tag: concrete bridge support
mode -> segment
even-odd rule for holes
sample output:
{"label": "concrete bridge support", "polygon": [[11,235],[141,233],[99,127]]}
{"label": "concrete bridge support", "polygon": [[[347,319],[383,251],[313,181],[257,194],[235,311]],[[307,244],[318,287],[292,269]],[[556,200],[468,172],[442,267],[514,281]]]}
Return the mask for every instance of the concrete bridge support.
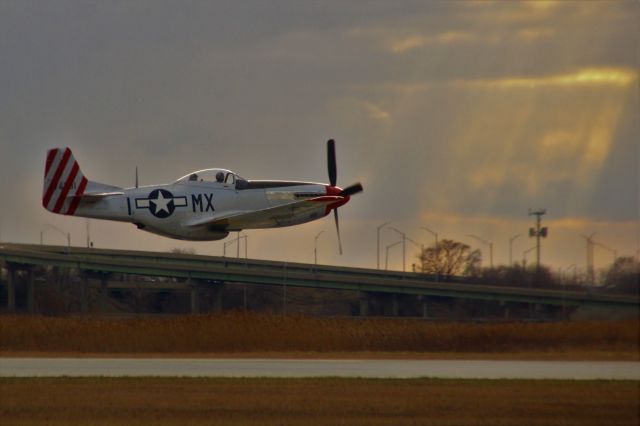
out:
{"label": "concrete bridge support", "polygon": [[220,284],[216,284],[212,286],[213,296],[212,311],[219,314],[223,309],[223,298],[222,298],[224,287],[224,283]]}
{"label": "concrete bridge support", "polygon": [[399,316],[399,300],[398,295],[394,293],[391,298],[391,315],[395,317]]}
{"label": "concrete bridge support", "polygon": [[107,312],[108,304],[109,291],[108,286],[108,281],[111,274],[105,273],[100,273],[100,312],[104,314]]}
{"label": "concrete bridge support", "polygon": [[8,274],[7,279],[7,312],[14,313],[16,305],[15,300],[16,271],[15,267],[9,263],[6,264]]}
{"label": "concrete bridge support", "polygon": [[399,298],[398,294],[392,293],[391,294],[387,293],[380,293],[380,297],[382,301],[383,311],[383,316],[391,316],[395,317],[399,316]]}
{"label": "concrete bridge support", "polygon": [[369,295],[365,292],[359,292],[359,316],[364,317],[370,316],[369,315]]}
{"label": "concrete bridge support", "polygon": [[193,279],[189,279],[188,284],[190,288],[190,310],[191,314],[200,314],[199,291],[199,285],[198,281]]}
{"label": "concrete bridge support", "polygon": [[25,276],[27,289],[26,296],[26,304],[27,312],[31,313],[35,313],[35,275],[32,265],[16,264],[7,262],[4,266],[7,271],[7,303],[6,307],[8,313],[16,313],[16,289],[18,282],[18,275],[19,271],[23,271]]}
{"label": "concrete bridge support", "polygon": [[424,296],[420,296],[420,300],[422,309],[422,318],[426,318],[425,319],[429,317],[428,304],[428,297],[423,295]]}
{"label": "concrete bridge support", "polygon": [[87,273],[82,273],[82,280],[80,288],[80,309],[82,313],[88,312],[88,305],[89,283],[89,277]]}
{"label": "concrete bridge support", "polygon": [[30,314],[35,313],[35,280],[33,268],[29,267],[27,270],[27,310]]}

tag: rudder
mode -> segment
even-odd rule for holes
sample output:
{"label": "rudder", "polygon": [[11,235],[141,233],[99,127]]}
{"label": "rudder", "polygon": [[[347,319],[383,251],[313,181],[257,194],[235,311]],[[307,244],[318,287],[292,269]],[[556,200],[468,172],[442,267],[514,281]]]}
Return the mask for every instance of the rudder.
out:
{"label": "rudder", "polygon": [[42,201],[44,207],[51,212],[68,215],[73,215],[86,188],[88,181],[81,171],[78,164],[73,155],[69,147],[64,148],[55,148],[48,151],[45,166],[44,183]]}

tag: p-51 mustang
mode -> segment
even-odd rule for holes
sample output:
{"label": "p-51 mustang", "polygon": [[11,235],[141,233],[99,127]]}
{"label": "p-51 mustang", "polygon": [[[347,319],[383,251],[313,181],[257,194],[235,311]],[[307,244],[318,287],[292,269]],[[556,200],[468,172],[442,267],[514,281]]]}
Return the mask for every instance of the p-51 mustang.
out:
{"label": "p-51 mustang", "polygon": [[206,241],[223,239],[232,231],[247,229],[274,228],[301,224],[324,217],[333,210],[341,252],[338,215],[337,208],[348,202],[351,196],[364,190],[359,182],[343,189],[336,186],[337,174],[334,140],[328,140],[327,148],[329,184],[294,181],[247,180],[231,171],[223,169],[207,169],[193,172],[169,184],[129,188],[125,189],[88,180],[81,171],[69,148],[55,148],[47,152],[42,203],[52,213],[134,223],[139,229],[175,239]]}

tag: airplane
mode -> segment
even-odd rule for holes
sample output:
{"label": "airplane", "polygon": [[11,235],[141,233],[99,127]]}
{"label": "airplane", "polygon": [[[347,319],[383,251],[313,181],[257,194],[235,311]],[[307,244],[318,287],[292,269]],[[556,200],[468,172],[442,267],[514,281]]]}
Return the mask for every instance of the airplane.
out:
{"label": "airplane", "polygon": [[340,253],[342,249],[339,226],[338,209],[349,201],[351,196],[363,191],[361,183],[353,184],[343,189],[337,186],[337,170],[335,148],[335,140],[327,141],[327,155],[329,184],[297,181],[261,180],[247,180],[230,170],[213,168],[191,172],[172,183],[138,187],[136,174],[136,186],[132,188],[123,188],[88,180],[81,171],[69,147],[48,149],[46,160],[42,204],[48,211],[58,214],[133,223],[139,229],[170,238],[195,241],[210,241],[224,239],[232,232],[247,229],[276,228],[301,224],[325,217],[333,210],[337,233]]}

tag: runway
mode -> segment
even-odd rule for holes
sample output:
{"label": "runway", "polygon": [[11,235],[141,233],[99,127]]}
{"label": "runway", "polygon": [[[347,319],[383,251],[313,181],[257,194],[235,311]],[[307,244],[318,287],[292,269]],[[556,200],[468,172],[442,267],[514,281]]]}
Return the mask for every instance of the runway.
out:
{"label": "runway", "polygon": [[292,378],[315,377],[376,378],[421,378],[500,379],[557,379],[580,380],[640,380],[640,362],[574,361],[507,361],[485,360],[359,360],[241,359],[184,359],[68,358],[0,358],[0,377],[80,377],[95,376],[116,377],[120,376],[137,377],[151,376],[164,377],[273,377]]}

